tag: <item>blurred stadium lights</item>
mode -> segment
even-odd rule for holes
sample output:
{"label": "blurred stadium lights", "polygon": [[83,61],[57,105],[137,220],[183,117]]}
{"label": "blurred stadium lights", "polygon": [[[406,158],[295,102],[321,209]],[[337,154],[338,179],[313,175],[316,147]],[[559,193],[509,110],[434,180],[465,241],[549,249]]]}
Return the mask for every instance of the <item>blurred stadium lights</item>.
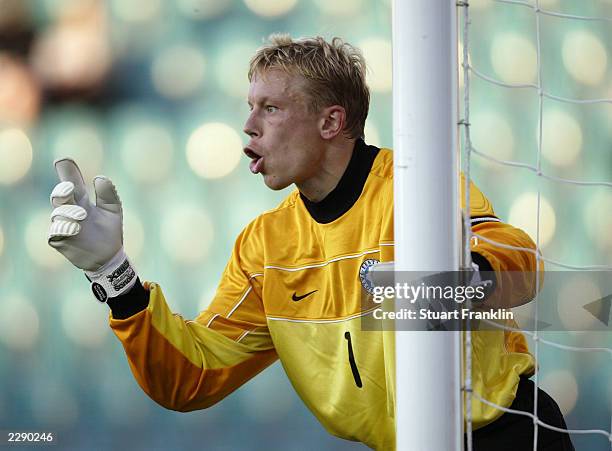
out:
{"label": "blurred stadium lights", "polygon": [[392,67],[391,65],[392,55],[391,41],[388,39],[377,37],[371,37],[362,40],[356,44],[362,51],[368,66],[366,78],[369,86],[374,93],[387,93],[391,92],[392,84]]}
{"label": "blurred stadium lights", "polygon": [[477,12],[477,11],[486,9],[491,7],[495,4],[490,0],[471,0],[469,5],[472,10],[472,11]]}
{"label": "blurred stadium lights", "polygon": [[161,0],[132,0],[128,1],[122,0],[111,0],[111,9],[115,17],[123,21],[131,23],[146,23],[156,21],[163,17],[164,9],[169,4]]}
{"label": "blurred stadium lights", "polygon": [[46,206],[35,211],[31,206],[26,213],[28,213],[24,229],[25,229],[23,239],[26,251],[31,260],[44,270],[56,269],[65,270],[65,261],[64,257],[48,245],[46,239],[48,231],[50,212]]}
{"label": "blurred stadium lights", "polygon": [[82,109],[78,109],[72,113],[71,117],[61,121],[58,121],[48,133],[52,151],[53,159],[57,159],[68,156],[74,158],[78,163],[86,183],[90,183],[94,176],[102,173],[102,168],[105,155],[105,151],[103,133],[94,117],[87,117],[87,112]]}
{"label": "blurred stadium lights", "polygon": [[578,386],[575,374],[569,371],[563,369],[550,371],[540,382],[540,386],[557,401],[561,410],[565,416],[569,415],[576,405],[578,397]]}
{"label": "blurred stadium lights", "polygon": [[24,3],[28,4],[35,14],[35,16],[43,16],[46,22],[53,22],[73,19],[83,15],[87,15],[89,10],[99,8],[103,6],[103,0],[26,0]]}
{"label": "blurred stadium lights", "polygon": [[[87,8],[79,7],[79,14],[71,14],[69,19],[59,20],[40,32],[35,42],[31,56],[32,66],[41,82],[46,89],[63,93],[89,93],[99,87],[111,68],[111,56],[105,7],[98,1],[90,1]],[[74,5],[74,1],[65,4]]]}
{"label": "blurred stadium lights", "polygon": [[10,185],[14,184],[24,177],[30,169],[32,163],[33,155],[32,145],[28,135],[21,129],[15,128],[0,129],[0,160],[2,163],[0,166],[0,185]]}
{"label": "blurred stadium lights", "polygon": [[[537,194],[532,192],[527,192],[516,197],[511,206],[508,218],[509,223],[525,231],[535,242],[537,235]],[[556,214],[549,200],[543,195],[540,196],[539,241],[540,247],[545,248],[551,241],[555,233],[556,225]]]}
{"label": "blurred stadium lights", "polygon": [[194,20],[209,20],[217,17],[223,14],[229,10],[231,6],[232,0],[177,0],[176,4],[180,12],[187,18]]}
{"label": "blurred stadium lights", "polygon": [[0,343],[14,351],[29,351],[36,347],[38,343],[40,331],[40,319],[37,311],[28,298],[20,292],[14,291],[3,296],[0,305]]}
{"label": "blurred stadium lights", "polygon": [[371,119],[366,122],[364,129],[365,140],[368,144],[373,145],[379,147],[390,147],[388,146],[384,146],[381,141],[380,134],[378,127],[374,124]]}
{"label": "blurred stadium lights", "polygon": [[126,252],[135,263],[137,265],[140,259],[144,246],[144,244],[147,240],[147,235],[144,228],[143,222],[140,216],[130,209],[131,210],[124,210],[124,244]]}
{"label": "blurred stadium lights", "polygon": [[[599,286],[594,282],[590,276],[574,273],[559,290],[557,298],[557,308],[560,320],[566,330],[570,331],[576,334],[580,334],[584,331],[591,330],[598,325],[597,312],[594,310],[588,311],[582,306],[588,301],[601,299],[604,294],[601,291]],[[597,307],[590,306],[593,309]]]}
{"label": "blurred stadium lights", "polygon": [[206,123],[194,130],[188,139],[186,151],[187,160],[191,169],[199,176],[203,178],[212,179],[220,178],[226,176],[236,168],[242,157],[242,140],[236,131],[231,127],[224,123]]}
{"label": "blurred stadium lights", "polygon": [[0,15],[0,33],[3,35],[9,35],[25,29],[29,26],[31,19],[31,12],[27,1],[19,0],[0,0],[0,11],[3,11]]}
{"label": "blurred stadium lights", "polygon": [[[514,148],[515,142],[514,133],[511,125],[506,117],[501,114],[501,111],[493,109],[488,109],[474,112],[471,121],[473,125],[471,129],[471,136],[473,145],[477,150],[495,158],[503,160],[512,160],[514,156]],[[481,158],[476,160],[478,164],[492,170],[500,171],[506,169],[501,165],[486,159]]]}
{"label": "blurred stadium lights", "polygon": [[348,16],[354,15],[363,9],[364,5],[364,0],[337,0],[333,1],[325,0],[314,0],[314,2],[323,14],[345,18]]}
{"label": "blurred stadium lights", "polygon": [[588,235],[596,247],[612,256],[612,194],[610,190],[602,187],[592,194],[584,205],[583,222]]}
{"label": "blurred stadium lights", "polygon": [[203,86],[206,65],[204,57],[200,51],[192,45],[183,44],[169,47],[164,49],[155,56],[151,70],[151,76],[155,88],[161,95],[171,99],[180,99],[187,98],[197,92]]}
{"label": "blurred stadium lights", "polygon": [[80,289],[67,294],[61,304],[61,319],[64,332],[67,337],[78,347],[83,347],[92,350],[102,347],[107,337],[111,335],[108,325],[108,319],[104,311],[87,303],[87,297],[88,293],[83,293]]}
{"label": "blurred stadium lights", "polygon": [[[583,136],[581,127],[578,121],[570,114],[560,109],[551,109],[547,109],[543,117],[542,132],[542,153],[544,157],[555,166],[562,167],[572,166],[580,156],[582,150],[583,140]],[[537,128],[535,132],[536,141],[539,133]]]}
{"label": "blurred stadium lights", "polygon": [[495,71],[503,82],[519,84],[535,83],[537,79],[537,54],[534,45],[530,40],[519,34],[514,32],[502,32],[494,36],[490,50],[491,63]]}
{"label": "blurred stadium lights", "polygon": [[214,228],[209,216],[203,208],[196,204],[190,203],[177,202],[173,205],[168,205],[165,215],[162,220],[160,233],[161,243],[167,254],[175,261],[184,264],[193,264],[201,262],[208,255],[213,239]]}
{"label": "blurred stadium lights", "polygon": [[[51,164],[54,158],[70,155],[78,160],[89,187],[93,176],[103,172],[115,181],[125,206],[124,227],[126,249],[144,278],[160,281],[177,313],[204,309],[212,298],[237,232],[260,212],[274,207],[287,192],[272,192],[265,189],[260,177],[251,176],[242,150],[249,58],[269,33],[289,31],[295,36],[339,36],[363,49],[372,91],[372,106],[365,132],[369,144],[391,145],[391,87],[390,0],[275,0],[0,0],[0,161],[0,276],[0,380],[10,380],[12,393],[0,393],[0,422],[73,428],[63,437],[89,435],[104,449],[118,448],[125,424],[166,438],[180,430],[197,437],[207,425],[242,414],[244,432],[225,439],[244,445],[250,437],[272,437],[266,444],[291,447],[277,441],[278,424],[292,413],[299,429],[311,418],[288,391],[279,391],[281,371],[268,370],[217,408],[199,414],[179,415],[157,407],[138,389],[118,346],[110,346],[104,308],[91,300],[86,282],[45,240],[49,216],[48,195],[56,179]],[[612,256],[612,194],[608,188],[584,188],[568,191],[552,188],[542,197],[541,240],[547,257],[585,264],[609,263]],[[544,84],[551,92],[577,98],[612,97],[609,58],[611,37],[608,23],[585,22],[577,30],[575,22],[546,17],[542,28]],[[562,106],[547,99],[544,111],[543,144],[544,170],[552,174],[610,181],[612,106]],[[469,62],[489,75],[510,82],[535,82],[536,68],[532,10],[487,0],[470,0],[473,19]],[[497,158],[535,163],[538,92],[532,89],[508,90],[471,78],[472,136],[476,148]],[[498,215],[535,236],[535,177],[529,171],[511,170],[474,156],[473,177],[494,204]],[[587,401],[597,385],[612,390],[606,372],[597,367],[586,386],[580,369],[573,381],[566,376],[577,369],[576,361],[566,355],[555,360],[541,348],[541,379],[570,414],[568,423],[588,427],[594,414]],[[540,8],[611,17],[612,1],[539,0]],[[307,435],[317,435],[307,446],[325,449],[352,449],[354,445],[330,438],[312,422]],[[38,372],[27,359],[34,354],[52,359],[51,366],[39,361]],[[278,404],[260,413],[255,406],[273,397]],[[31,282],[56,279],[63,289],[49,290],[47,284]],[[23,357],[16,365],[13,351]],[[106,365],[97,372],[91,365]]]}
{"label": "blurred stadium lights", "polygon": [[225,43],[218,53],[214,66],[217,82],[225,94],[241,100],[246,104],[246,100],[249,84],[247,76],[250,59],[258,47],[258,43],[255,39],[248,41],[243,38]]}
{"label": "blurred stadium lights", "polygon": [[569,31],[564,35],[562,47],[563,64],[568,72],[574,79],[580,83],[588,85],[598,85],[603,81],[607,70],[607,52],[600,38],[588,31],[583,30]]}
{"label": "blurred stadium lights", "polygon": [[22,62],[20,58],[0,51],[0,123],[30,125],[37,117],[40,109],[41,95],[40,89],[37,82],[31,73],[28,66]]}
{"label": "blurred stadium lights", "polygon": [[143,118],[135,118],[130,122],[122,124],[119,141],[119,155],[126,173],[137,182],[150,184],[167,181],[173,168],[173,160],[176,153],[175,148],[175,141],[170,126],[162,120]]}
{"label": "blurred stadium lights", "polygon": [[244,0],[245,5],[254,13],[265,18],[274,18],[288,14],[297,4],[299,0],[276,0],[272,1],[266,0]]}

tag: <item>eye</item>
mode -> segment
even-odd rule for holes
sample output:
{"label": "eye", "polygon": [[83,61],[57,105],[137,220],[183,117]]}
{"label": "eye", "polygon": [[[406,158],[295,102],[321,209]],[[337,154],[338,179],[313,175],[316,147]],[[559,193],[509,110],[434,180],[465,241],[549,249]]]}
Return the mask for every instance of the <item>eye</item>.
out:
{"label": "eye", "polygon": [[265,108],[267,113],[272,113],[278,110],[278,107],[270,105],[267,105]]}

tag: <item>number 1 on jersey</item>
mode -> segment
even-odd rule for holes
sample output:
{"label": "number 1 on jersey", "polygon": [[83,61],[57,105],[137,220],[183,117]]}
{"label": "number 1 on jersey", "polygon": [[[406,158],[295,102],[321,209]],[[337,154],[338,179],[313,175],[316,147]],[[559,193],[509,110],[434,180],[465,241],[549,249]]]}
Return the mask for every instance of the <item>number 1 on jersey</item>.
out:
{"label": "number 1 on jersey", "polygon": [[357,387],[362,388],[363,385],[361,379],[355,360],[352,345],[350,332],[346,331],[344,336],[347,341],[349,361],[354,379]]}

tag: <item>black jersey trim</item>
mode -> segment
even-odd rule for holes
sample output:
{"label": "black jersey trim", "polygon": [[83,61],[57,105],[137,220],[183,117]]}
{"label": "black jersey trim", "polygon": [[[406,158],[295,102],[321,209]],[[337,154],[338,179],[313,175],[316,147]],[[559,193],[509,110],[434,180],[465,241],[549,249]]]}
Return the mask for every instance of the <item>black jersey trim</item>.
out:
{"label": "black jersey trim", "polygon": [[485,216],[472,216],[470,221],[472,226],[475,225],[486,222],[501,222],[501,220],[500,219],[493,215],[489,215]]}
{"label": "black jersey trim", "polygon": [[310,215],[316,222],[324,224],[332,222],[340,217],[348,211],[355,204],[362,192],[366,181],[372,167],[374,161],[380,149],[374,146],[367,145],[362,139],[358,139],[355,144],[352,155],[346,170],[335,188],[322,200],[318,202],[312,202],[300,193],[300,197]]}

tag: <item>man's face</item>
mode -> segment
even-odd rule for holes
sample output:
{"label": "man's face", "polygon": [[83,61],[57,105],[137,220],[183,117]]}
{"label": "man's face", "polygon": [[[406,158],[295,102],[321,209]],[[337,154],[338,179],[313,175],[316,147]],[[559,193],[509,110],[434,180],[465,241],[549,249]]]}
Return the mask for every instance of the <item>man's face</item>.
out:
{"label": "man's face", "polygon": [[248,97],[248,101],[251,112],[244,126],[244,131],[250,138],[244,152],[252,159],[250,168],[253,173],[261,173],[267,186],[274,190],[282,189],[293,183],[301,185],[317,174],[323,153],[323,142],[319,130],[320,117],[315,113],[310,113],[303,89],[304,80],[300,77],[277,70],[270,70],[263,73],[254,74],[251,82]]}

